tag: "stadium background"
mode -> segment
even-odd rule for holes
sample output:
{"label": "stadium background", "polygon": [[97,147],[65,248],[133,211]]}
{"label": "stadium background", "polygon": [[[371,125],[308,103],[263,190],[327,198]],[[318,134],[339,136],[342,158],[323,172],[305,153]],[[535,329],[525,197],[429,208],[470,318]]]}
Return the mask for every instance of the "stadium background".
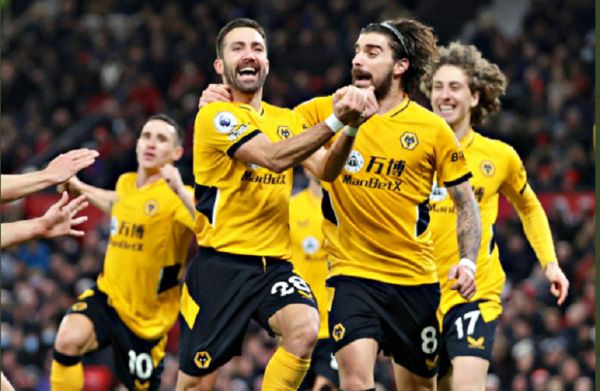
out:
{"label": "stadium background", "polygon": [[[531,185],[540,196],[550,219],[559,260],[572,285],[566,304],[558,309],[512,208],[503,201],[497,230],[503,262],[509,277],[505,292],[505,307],[497,335],[487,390],[592,390],[595,376],[594,153],[592,148],[594,45],[594,0],[463,0],[455,2],[437,0],[369,1],[341,0],[312,1],[240,0],[173,1],[109,0],[49,0],[41,1],[2,1],[1,26],[1,172],[16,173],[41,167],[59,152],[81,146],[96,148],[101,154],[96,163],[79,175],[84,182],[111,189],[120,173],[136,169],[134,144],[142,123],[151,113],[168,112],[186,128],[186,153],[179,166],[187,183],[191,184],[191,145],[193,121],[200,92],[210,82],[218,81],[212,68],[217,30],[232,17],[254,17],[267,27],[271,70],[265,89],[265,101],[289,107],[314,96],[326,94],[349,82],[349,67],[353,42],[364,24],[401,15],[415,17],[433,26],[444,45],[455,39],[475,44],[488,58],[499,64],[511,82],[500,113],[478,129],[484,134],[507,141],[516,148],[526,165]],[[35,241],[1,252],[1,327],[2,369],[19,390],[48,390],[48,375],[52,344],[60,318],[79,292],[90,286],[100,270],[108,234],[108,219],[92,208],[84,240],[65,238],[49,241]],[[275,346],[265,333],[252,327],[244,346],[244,355],[223,368],[217,385],[220,390],[260,390],[261,374]],[[56,196],[51,190],[2,207],[2,222],[41,214]],[[86,360],[86,381],[90,390],[104,390],[111,381],[110,354],[105,350]],[[162,390],[172,390],[176,374],[177,329],[172,332]],[[386,359],[377,366],[378,388],[392,389],[393,380]],[[296,186],[303,186],[303,175],[298,171]]]}

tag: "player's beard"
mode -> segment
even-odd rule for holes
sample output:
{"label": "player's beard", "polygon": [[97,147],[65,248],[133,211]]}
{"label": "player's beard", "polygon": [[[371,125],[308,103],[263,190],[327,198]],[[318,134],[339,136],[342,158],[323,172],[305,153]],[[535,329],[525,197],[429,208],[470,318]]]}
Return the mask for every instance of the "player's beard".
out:
{"label": "player's beard", "polygon": [[353,84],[355,84],[356,78],[360,75],[364,76],[368,75],[374,88],[374,94],[378,101],[386,97],[390,90],[393,78],[393,71],[391,68],[388,72],[378,84],[373,80],[373,76],[371,73],[354,69],[353,68],[352,74],[353,80]]}
{"label": "player's beard", "polygon": [[238,80],[237,68],[241,69],[249,64],[242,65],[238,65],[238,67],[230,67],[224,63],[224,74],[226,83],[233,88],[245,94],[253,94],[257,92],[261,88],[262,88],[266,79],[267,73],[265,68],[261,67],[258,68],[256,81],[250,84],[244,83]]}
{"label": "player's beard", "polygon": [[375,89],[374,94],[377,100],[381,100],[386,97],[389,93],[391,88],[393,77],[393,73],[391,68],[389,71],[381,81],[380,83],[374,85]]}

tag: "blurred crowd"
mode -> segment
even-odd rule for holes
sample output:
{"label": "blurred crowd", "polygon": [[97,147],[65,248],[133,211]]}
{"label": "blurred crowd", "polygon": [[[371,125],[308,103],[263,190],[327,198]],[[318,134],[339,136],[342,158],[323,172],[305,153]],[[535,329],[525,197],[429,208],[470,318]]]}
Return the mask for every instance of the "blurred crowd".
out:
{"label": "blurred crowd", "polygon": [[[2,104],[0,149],[3,174],[27,171],[37,158],[53,151],[53,142],[72,131],[83,118],[98,116],[102,119],[83,131],[83,145],[101,152],[95,164],[81,173],[82,180],[106,188],[112,188],[120,173],[136,169],[134,146],[141,125],[151,113],[168,112],[186,128],[186,155],[179,164],[186,183],[191,183],[191,139],[198,98],[206,84],[219,81],[212,68],[216,32],[228,19],[243,16],[256,18],[267,27],[271,70],[265,89],[265,101],[289,107],[314,96],[326,94],[349,82],[349,67],[354,40],[364,24],[400,15],[411,16],[409,11],[384,0],[273,1],[263,0],[216,1],[50,0],[9,2],[2,14],[0,79]],[[492,15],[483,13],[476,21],[474,30],[461,36],[502,67],[510,82],[501,112],[479,129],[484,133],[511,143],[524,160],[532,187],[537,192],[594,190],[594,152],[592,147],[594,43],[593,0],[554,0],[551,8],[542,0],[533,0],[517,34],[505,35]],[[488,385],[488,390],[593,390],[595,361],[594,217],[591,207],[575,213],[557,203],[548,211],[560,263],[572,284],[568,302],[558,309],[517,220],[510,219],[497,226],[502,257],[509,278],[505,294],[505,310],[499,325]],[[102,224],[79,241],[70,237],[48,241],[36,240],[1,253],[1,327],[2,369],[19,390],[47,390],[51,348],[61,316],[77,295],[92,284],[100,270],[108,235],[108,224]],[[262,371],[276,344],[264,332],[251,328],[244,346],[244,357],[233,360],[222,369],[217,385],[220,390],[259,390]],[[177,329],[173,331],[165,367],[163,389],[173,389],[176,372]],[[377,369],[377,380],[382,389],[392,389],[393,383],[388,361],[382,357]],[[111,373],[102,367],[89,366],[85,381],[100,384]],[[24,203],[13,203],[2,209],[3,221],[20,218]],[[101,352],[86,361],[92,365],[111,356]],[[442,45],[461,37],[459,33],[439,37]]]}

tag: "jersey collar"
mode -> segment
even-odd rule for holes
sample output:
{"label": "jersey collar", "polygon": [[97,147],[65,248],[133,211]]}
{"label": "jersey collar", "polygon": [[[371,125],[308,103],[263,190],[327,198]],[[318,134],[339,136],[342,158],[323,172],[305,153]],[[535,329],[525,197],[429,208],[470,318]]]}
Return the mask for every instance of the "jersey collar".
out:
{"label": "jersey collar", "polygon": [[385,117],[391,118],[396,116],[405,111],[408,107],[411,101],[408,95],[409,94],[405,94],[403,100],[397,105],[384,114],[382,115]]}
{"label": "jersey collar", "polygon": [[474,140],[475,136],[475,131],[471,128],[470,127],[466,135],[460,140],[459,141],[463,149],[467,148],[471,145]]}

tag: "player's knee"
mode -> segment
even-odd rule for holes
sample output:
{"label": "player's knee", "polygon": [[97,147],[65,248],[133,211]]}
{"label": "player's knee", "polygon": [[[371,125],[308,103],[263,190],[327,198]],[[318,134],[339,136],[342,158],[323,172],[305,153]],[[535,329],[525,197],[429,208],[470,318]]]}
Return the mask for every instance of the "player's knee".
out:
{"label": "player's knee", "polygon": [[316,316],[310,313],[296,321],[294,326],[290,331],[288,336],[283,336],[284,340],[288,340],[286,345],[291,346],[293,351],[291,353],[304,357],[311,353],[318,339],[319,323],[318,313]]}
{"label": "player's knee", "polygon": [[84,354],[84,349],[90,336],[81,330],[73,328],[60,328],[56,337],[54,348],[59,352],[65,354],[75,356]]}

